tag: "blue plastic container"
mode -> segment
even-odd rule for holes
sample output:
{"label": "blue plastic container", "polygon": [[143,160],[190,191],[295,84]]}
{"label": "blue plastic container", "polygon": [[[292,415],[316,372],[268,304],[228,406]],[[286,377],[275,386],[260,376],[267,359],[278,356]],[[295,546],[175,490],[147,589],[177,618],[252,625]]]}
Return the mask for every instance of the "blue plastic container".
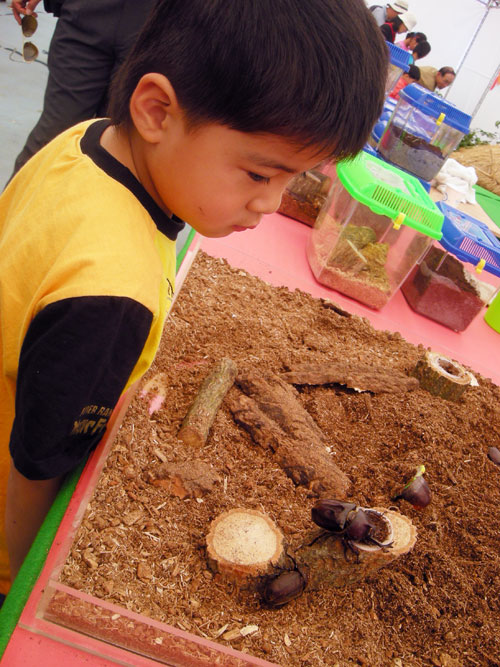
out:
{"label": "blue plastic container", "polygon": [[404,49],[390,42],[386,42],[389,52],[390,62],[389,71],[386,83],[385,94],[389,95],[398,81],[401,75],[409,71],[409,66],[412,60],[412,54]]}
{"label": "blue plastic container", "polygon": [[377,147],[383,158],[428,182],[432,180],[442,167],[446,159],[456,148],[465,134],[469,132],[471,117],[458,109],[446,100],[417,84],[410,84],[401,90],[399,99]]}
{"label": "blue plastic container", "polygon": [[478,275],[484,269],[500,277],[500,243],[485,224],[450,206],[443,202],[437,202],[437,206],[444,216],[442,231],[443,235],[440,241],[441,249],[436,243],[412,271],[401,287],[402,293],[413,310],[457,332],[465,330],[473,320],[493,297],[496,291],[495,287],[479,280]]}
{"label": "blue plastic container", "polygon": [[487,225],[455,208],[448,205],[444,202],[440,201],[436,204],[444,216],[442,231],[443,236],[440,242],[446,250],[450,251],[459,259],[464,262],[470,263],[495,275],[500,277],[500,241],[491,231]]}

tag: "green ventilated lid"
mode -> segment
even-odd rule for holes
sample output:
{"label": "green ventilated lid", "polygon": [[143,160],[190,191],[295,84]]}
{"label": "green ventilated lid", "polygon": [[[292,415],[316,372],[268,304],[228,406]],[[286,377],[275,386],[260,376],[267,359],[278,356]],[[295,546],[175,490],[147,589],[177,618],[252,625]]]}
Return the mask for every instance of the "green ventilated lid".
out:
{"label": "green ventilated lid", "polygon": [[336,165],[338,177],[343,185],[354,198],[371,209],[374,213],[391,218],[397,226],[403,224],[439,241],[442,236],[443,215],[436,206],[417,178],[362,150],[354,159],[341,161]]}

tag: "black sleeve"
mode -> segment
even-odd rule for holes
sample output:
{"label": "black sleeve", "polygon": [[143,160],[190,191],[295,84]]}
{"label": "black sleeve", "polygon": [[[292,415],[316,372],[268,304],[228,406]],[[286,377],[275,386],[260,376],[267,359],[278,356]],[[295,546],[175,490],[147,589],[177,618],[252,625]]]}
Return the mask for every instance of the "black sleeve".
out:
{"label": "black sleeve", "polygon": [[52,13],[54,16],[59,17],[61,12],[61,10],[64,0],[44,0],[44,8],[48,13]]}
{"label": "black sleeve", "polygon": [[16,389],[16,414],[10,440],[10,450],[16,469],[28,479],[48,479],[67,473],[83,460],[98,443],[103,434],[110,415],[119,398],[142,351],[151,327],[152,313],[140,303],[128,298],[102,296],[65,299],[45,307],[31,322],[22,346]]}

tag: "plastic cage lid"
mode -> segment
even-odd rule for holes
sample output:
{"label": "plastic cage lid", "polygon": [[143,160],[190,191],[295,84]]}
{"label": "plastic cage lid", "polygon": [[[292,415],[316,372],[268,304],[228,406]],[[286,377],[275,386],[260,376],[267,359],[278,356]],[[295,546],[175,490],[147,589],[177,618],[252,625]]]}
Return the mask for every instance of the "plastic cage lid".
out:
{"label": "plastic cage lid", "polygon": [[441,240],[442,232],[443,214],[436,206],[416,177],[362,150],[355,158],[341,161],[337,165],[337,175],[343,185],[354,198],[377,214],[386,216],[437,240]]}
{"label": "plastic cage lid", "polygon": [[387,46],[389,50],[390,63],[395,66],[402,69],[405,73],[409,71],[409,66],[412,60],[412,54],[404,49],[390,42],[386,41]]}
{"label": "plastic cage lid", "polygon": [[438,95],[415,83],[413,83],[403,88],[399,94],[400,98],[432,117],[437,118],[444,114],[444,118],[442,122],[466,134],[468,133],[470,128],[471,116],[459,110],[455,106]]}
{"label": "plastic cage lid", "polygon": [[486,224],[448,205],[440,200],[437,205],[444,215],[443,230],[443,235],[440,242],[443,247],[461,260],[476,265],[480,260],[484,261],[484,269],[500,277],[500,242]]}

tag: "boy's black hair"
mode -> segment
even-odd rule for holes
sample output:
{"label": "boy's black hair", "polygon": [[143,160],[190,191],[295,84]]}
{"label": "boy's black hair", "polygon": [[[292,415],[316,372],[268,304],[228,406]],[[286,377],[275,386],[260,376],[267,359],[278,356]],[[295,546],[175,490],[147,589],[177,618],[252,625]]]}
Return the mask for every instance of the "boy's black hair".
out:
{"label": "boy's black hair", "polygon": [[382,110],[389,57],[387,48],[374,19],[362,0],[164,0],[160,0],[113,82],[110,97],[109,115],[116,126],[131,124],[129,108],[130,99],[141,77],[150,72],[162,73],[170,80],[190,127],[211,121],[240,131],[278,134],[309,146],[317,146],[339,159],[356,154],[363,146]]}
{"label": "boy's black hair", "polygon": [[427,41],[427,36],[422,32],[416,32],[414,33],[408,33],[407,36],[414,36],[417,40],[417,42]]}
{"label": "boy's black hair", "polygon": [[422,42],[418,42],[413,50],[414,55],[416,53],[419,59],[423,58],[424,57],[430,53],[431,49],[431,48],[430,44],[426,41],[420,41]]}

